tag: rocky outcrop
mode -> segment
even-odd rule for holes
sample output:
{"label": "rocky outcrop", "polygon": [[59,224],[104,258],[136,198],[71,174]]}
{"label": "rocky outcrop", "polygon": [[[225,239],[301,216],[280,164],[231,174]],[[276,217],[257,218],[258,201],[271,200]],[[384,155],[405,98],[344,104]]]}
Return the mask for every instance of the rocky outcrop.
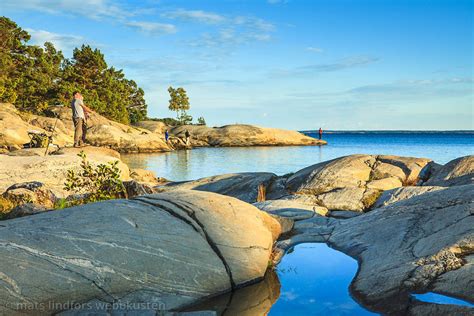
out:
{"label": "rocky outcrop", "polygon": [[145,183],[149,185],[157,185],[161,183],[168,181],[162,178],[158,178],[154,172],[150,170],[140,169],[130,169],[130,177],[134,180],[141,183]]}
{"label": "rocky outcrop", "polygon": [[176,127],[171,130],[171,134],[176,137],[183,138],[186,130],[190,131],[191,139],[191,143],[193,147],[228,147],[251,146],[279,146],[302,145],[323,145],[327,142],[318,140],[295,131],[260,127],[249,125],[243,125],[237,124],[235,125],[228,125],[221,127],[211,128],[206,126],[190,125]]}
{"label": "rocky outcrop", "polygon": [[[92,113],[88,120],[87,141],[94,146],[111,148],[120,152],[157,152],[196,147],[211,146],[231,147],[238,146],[277,146],[300,145],[321,145],[327,143],[304,135],[298,132],[278,129],[258,127],[249,125],[230,125],[217,128],[211,128],[196,125],[182,126],[170,129],[170,143],[165,142],[164,132],[168,127],[164,123],[155,121],[147,121],[139,122],[132,126],[121,124],[108,119],[96,113]],[[0,148],[19,149],[30,140],[27,131],[36,131],[50,135],[55,125],[54,143],[61,147],[72,145],[74,130],[70,107],[54,107],[50,110],[60,119],[20,113],[12,104],[0,103]],[[186,128],[191,132],[192,144],[188,145],[183,141]]]}
{"label": "rocky outcrop", "polygon": [[382,191],[396,188],[409,183],[416,183],[419,174],[423,167],[431,161],[429,159],[405,157],[376,155],[351,155],[324,162],[302,169],[287,179],[286,186],[289,192],[299,194],[315,196],[318,204],[326,207],[330,210],[364,211],[372,207]]}
{"label": "rocky outcrop", "polygon": [[39,304],[50,310],[42,310],[49,313],[56,312],[54,303],[101,301],[121,304],[145,302],[153,303],[167,310],[183,307],[209,296],[225,292],[237,287],[260,279],[264,276],[272,251],[273,243],[281,231],[278,222],[265,213],[248,204],[236,199],[207,192],[189,191],[176,191],[171,194],[162,194],[142,196],[131,200],[115,200],[97,203],[5,221],[0,229],[0,313],[37,313],[27,308]]}
{"label": "rocky outcrop", "polygon": [[72,169],[79,170],[80,166],[81,158],[76,155],[81,151],[85,151],[89,162],[94,165],[115,161],[119,161],[118,166],[121,172],[121,180],[130,180],[128,166],[120,161],[120,155],[115,151],[104,148],[89,147],[79,148],[64,148],[59,153],[46,156],[44,156],[44,149],[27,149],[13,152],[9,155],[0,155],[0,192],[4,192],[9,187],[14,184],[19,183],[35,181],[39,181],[59,197],[64,197],[67,193],[63,188],[67,170]]}
{"label": "rocky outcrop", "polygon": [[449,162],[445,165],[435,171],[427,181],[422,184],[425,186],[448,186],[470,184],[474,183],[474,154],[469,156],[461,157],[453,160]]}
{"label": "rocky outcrop", "polygon": [[272,173],[256,173],[245,173],[227,174],[203,178],[197,180],[184,182],[177,182],[171,183],[158,187],[159,190],[165,191],[180,190],[184,189],[189,190],[195,190],[213,192],[237,198],[243,201],[251,203],[256,202],[259,195],[259,187],[266,188],[276,177],[276,175]]}
{"label": "rocky outcrop", "polygon": [[[0,146],[20,148],[26,143],[30,141],[27,131],[36,131],[51,135],[54,126],[56,126],[53,138],[53,143],[62,147],[73,144],[74,126],[71,115],[71,111],[69,107],[57,107],[50,109],[59,119],[28,114],[21,113],[11,104],[0,103]],[[96,113],[92,113],[88,122],[87,141],[94,146],[107,147],[122,152],[146,152],[167,151],[171,150],[164,140],[164,135],[160,132],[122,124],[110,120]]]}
{"label": "rocky outcrop", "polygon": [[[284,251],[301,242],[327,242],[333,247],[357,259],[360,265],[358,273],[351,286],[351,292],[362,304],[379,313],[393,315],[406,314],[408,310],[436,310],[436,304],[426,304],[423,308],[409,294],[437,291],[443,294],[464,299],[473,302],[474,298],[472,291],[472,256],[474,252],[474,201],[472,195],[474,185],[464,185],[428,192],[386,205],[354,218],[339,220],[321,217],[296,222],[291,238],[278,242],[279,247]],[[454,313],[457,307],[443,309]]]}
{"label": "rocky outcrop", "polygon": [[[166,143],[162,133],[153,132],[149,130],[138,127],[121,124],[108,119],[96,113],[92,113],[88,120],[87,141],[94,146],[111,148],[120,152],[150,152],[169,151],[171,150]],[[64,125],[70,128],[71,135],[73,135],[73,124],[70,109],[64,107],[55,109],[55,111],[60,118]]]}
{"label": "rocky outcrop", "polygon": [[3,213],[3,219],[13,218],[31,215],[48,210],[53,209],[57,198],[53,192],[42,183],[35,181],[29,182],[15,184],[6,189],[6,190],[0,197],[3,201],[2,205],[8,205],[8,207],[0,207],[0,213]]}
{"label": "rocky outcrop", "polygon": [[136,126],[140,128],[145,129],[154,133],[160,134],[164,134],[166,130],[166,129],[170,128],[164,123],[159,121],[145,120],[146,121],[141,121],[134,124]]}

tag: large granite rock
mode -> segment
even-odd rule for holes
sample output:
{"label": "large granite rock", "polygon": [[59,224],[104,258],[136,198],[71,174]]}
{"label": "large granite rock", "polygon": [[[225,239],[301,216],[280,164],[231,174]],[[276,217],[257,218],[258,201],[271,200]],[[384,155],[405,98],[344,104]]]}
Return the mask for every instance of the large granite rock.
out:
{"label": "large granite rock", "polygon": [[370,209],[377,199],[381,192],[417,182],[419,174],[425,165],[429,163],[429,159],[421,158],[375,155],[350,155],[310,166],[299,171],[289,177],[286,183],[287,190],[291,193],[315,196],[319,204],[331,210],[344,210],[361,212]]}
{"label": "large granite rock", "polygon": [[27,122],[26,118],[31,117],[31,115],[23,114],[23,118],[18,110],[13,105],[6,103],[0,103],[0,147],[11,148],[22,148],[24,144],[29,143],[30,139],[28,135],[28,131],[36,131],[46,133],[47,131],[41,127],[35,126]]}
{"label": "large granite rock", "polygon": [[[73,144],[74,126],[72,119],[71,111],[69,107],[55,107],[50,110],[56,114],[59,119],[34,115],[20,114],[12,104],[0,103],[0,146],[10,147],[15,146],[21,148],[24,144],[29,142],[28,131],[34,131],[43,132],[50,135],[55,125],[53,143],[62,147]],[[164,140],[164,135],[157,130],[152,131],[138,127],[130,126],[115,122],[104,117],[96,113],[92,113],[88,122],[87,141],[95,146],[106,147],[122,152],[146,152],[167,151],[171,150]]]}
{"label": "large granite rock", "polygon": [[[88,121],[87,141],[94,146],[107,147],[122,152],[148,152],[167,151],[171,150],[165,141],[163,134],[138,127],[122,124],[108,119],[96,113],[92,113]],[[58,108],[55,110],[61,120],[70,129],[73,136],[73,125],[70,108]]]}
{"label": "large granite rock", "polygon": [[474,154],[469,156],[461,157],[453,160],[449,162],[434,172],[431,176],[423,185],[430,186],[448,186],[470,184],[474,183]]}
{"label": "large granite rock", "polygon": [[180,308],[209,296],[225,292],[247,283],[261,279],[265,274],[272,251],[272,246],[279,233],[279,223],[265,213],[248,204],[236,199],[207,192],[189,191],[176,191],[170,194],[147,195],[130,200],[114,200],[92,204],[5,221],[0,228],[0,313],[16,314],[21,313],[36,315],[37,311],[27,309],[35,304],[48,308],[42,312],[53,313],[59,304],[69,302],[88,302],[94,300],[121,304],[146,303],[155,303],[167,310]]}
{"label": "large granite rock", "polygon": [[13,184],[34,181],[40,181],[55,194],[59,197],[64,197],[68,193],[63,189],[67,170],[72,169],[79,170],[80,166],[81,158],[76,155],[81,151],[85,151],[89,162],[94,165],[115,161],[119,161],[118,167],[121,169],[121,180],[129,180],[129,167],[120,161],[120,155],[115,151],[105,148],[85,147],[80,149],[74,148],[63,148],[59,154],[44,156],[44,149],[30,149],[13,152],[14,155],[0,155],[0,192],[4,191]]}
{"label": "large granite rock", "polygon": [[237,124],[213,128],[205,126],[191,125],[180,126],[171,129],[171,134],[176,137],[184,138],[185,130],[189,131],[191,135],[191,143],[193,147],[213,146],[220,147],[258,146],[277,146],[300,145],[323,145],[327,142],[312,138],[295,131],[260,127],[249,125],[243,125]]}
{"label": "large granite rock", "polygon": [[160,190],[165,191],[180,190],[184,189],[189,190],[195,190],[213,192],[237,198],[243,201],[251,203],[256,202],[259,194],[259,187],[266,188],[271,184],[273,180],[277,178],[275,174],[271,173],[258,172],[245,173],[227,174],[203,178],[197,180],[184,182],[176,182],[167,184],[159,187]]}
{"label": "large granite rock", "polygon": [[[411,297],[410,293],[423,293],[433,291],[474,302],[472,260],[474,249],[474,185],[464,185],[428,192],[375,209],[370,212],[350,219],[338,220],[327,218],[314,218],[296,222],[291,238],[279,242],[278,246],[284,251],[301,242],[327,242],[333,247],[357,259],[360,265],[358,273],[351,285],[351,291],[358,301],[369,308],[382,314],[395,315],[406,314],[408,310],[437,310],[435,303],[422,307]],[[446,312],[456,313],[457,307],[440,309]]]}
{"label": "large granite rock", "polygon": [[431,186],[410,186],[408,187],[401,187],[396,189],[388,190],[382,193],[382,194],[377,200],[373,207],[376,208],[384,206],[403,200],[411,198],[418,195],[433,191],[444,189],[443,187]]}

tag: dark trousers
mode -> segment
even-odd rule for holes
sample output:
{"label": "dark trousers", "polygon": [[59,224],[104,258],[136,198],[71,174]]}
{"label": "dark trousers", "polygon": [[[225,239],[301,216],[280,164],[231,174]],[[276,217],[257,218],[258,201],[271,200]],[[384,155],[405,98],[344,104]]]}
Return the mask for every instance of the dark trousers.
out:
{"label": "dark trousers", "polygon": [[86,121],[82,118],[73,118],[74,126],[74,146],[84,144],[86,140],[86,136],[87,128]]}

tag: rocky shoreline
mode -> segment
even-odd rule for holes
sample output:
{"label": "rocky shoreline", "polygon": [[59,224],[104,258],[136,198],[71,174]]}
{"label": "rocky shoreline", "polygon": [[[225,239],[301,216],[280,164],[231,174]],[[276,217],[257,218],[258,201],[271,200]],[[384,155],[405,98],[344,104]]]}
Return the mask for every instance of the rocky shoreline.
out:
{"label": "rocky shoreline", "polygon": [[[18,151],[16,156],[0,155],[0,187],[4,197],[33,196],[41,208],[35,215],[1,221],[0,273],[0,312],[26,312],[19,307],[32,303],[57,302],[129,303],[156,302],[155,309],[178,311],[204,299],[261,280],[268,267],[278,264],[281,257],[295,245],[305,242],[324,242],[358,260],[359,270],[351,285],[351,292],[365,308],[386,315],[472,315],[473,308],[419,302],[410,294],[434,292],[474,302],[473,284],[474,280],[474,156],[461,157],[441,166],[425,158],[372,155],[352,155],[317,164],[285,176],[268,173],[227,174],[179,183],[162,182],[145,170],[130,170],[123,164],[123,181],[133,183],[131,198],[107,201],[59,210],[46,212],[49,196],[61,196],[61,172],[79,163],[73,158],[77,153],[72,149],[66,149],[63,153],[46,157],[35,155],[35,150]],[[87,153],[93,163],[121,158],[117,152],[86,146]],[[268,294],[273,303],[279,293]],[[44,313],[58,312],[62,309],[52,309]],[[32,181],[42,181],[41,185],[32,185]]]}
{"label": "rocky shoreline", "polygon": [[[154,121],[147,121],[139,122],[134,126],[126,125],[112,121],[96,113],[92,113],[88,122],[87,141],[94,146],[112,149],[122,153],[140,153],[165,152],[180,149],[190,149],[194,147],[276,146],[293,146],[326,145],[325,141],[315,139],[294,131],[259,127],[248,125],[231,125],[213,128],[202,126],[189,125],[177,127],[170,127],[160,122]],[[73,125],[70,107],[56,107],[51,109],[51,113],[58,118],[33,115],[19,112],[12,104],[0,103],[0,152],[6,152],[20,149],[31,140],[28,135],[29,130],[50,135],[55,125],[56,127],[53,138],[53,143],[61,147],[71,147],[73,143]],[[191,134],[190,144],[186,144],[184,134],[186,128]],[[164,133],[167,128],[170,132],[170,141],[166,143]]]}

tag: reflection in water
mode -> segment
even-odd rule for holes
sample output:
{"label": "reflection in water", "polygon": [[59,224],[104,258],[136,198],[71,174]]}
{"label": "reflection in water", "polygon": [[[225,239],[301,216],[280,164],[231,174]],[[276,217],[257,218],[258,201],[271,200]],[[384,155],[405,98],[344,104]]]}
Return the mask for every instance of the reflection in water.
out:
{"label": "reflection in water", "polygon": [[388,154],[419,157],[427,157],[443,164],[457,157],[471,154],[474,150],[474,139],[473,134],[414,134],[381,135],[363,134],[345,134],[341,135],[329,134],[325,135],[330,145],[324,146],[263,147],[237,148],[201,148],[190,150],[183,150],[165,153],[147,154],[123,154],[122,159],[132,168],[139,168],[153,170],[159,176],[175,181],[189,180],[226,173],[249,172],[271,172],[281,175],[296,171],[307,166],[320,162],[351,154],[361,153],[374,154]]}
{"label": "reflection in water", "polygon": [[250,285],[233,292],[225,294],[196,305],[188,309],[187,311],[216,311],[216,315],[246,315],[250,316],[267,315],[273,305],[280,295],[280,285],[277,274],[273,270],[269,270],[266,274],[264,280],[255,284]]}
{"label": "reflection in water", "polygon": [[269,314],[273,316],[282,315],[372,315],[372,313],[364,309],[353,300],[349,293],[349,285],[357,270],[357,262],[353,259],[336,250],[332,249],[325,244],[300,244],[295,247],[293,252],[285,255],[276,270],[278,272],[269,271],[262,282],[243,288],[231,293],[211,299],[190,309],[191,310],[209,310],[216,311],[218,315],[249,315],[256,316]]}

